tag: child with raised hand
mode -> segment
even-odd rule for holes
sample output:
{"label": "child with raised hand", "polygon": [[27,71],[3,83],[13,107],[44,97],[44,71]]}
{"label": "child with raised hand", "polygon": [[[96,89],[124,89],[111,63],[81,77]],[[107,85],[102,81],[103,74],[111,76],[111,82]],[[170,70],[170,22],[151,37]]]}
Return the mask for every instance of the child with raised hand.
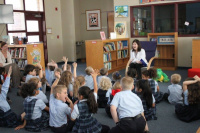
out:
{"label": "child with raised hand", "polygon": [[114,85],[114,83],[121,80],[121,76],[119,72],[120,71],[116,71],[112,73],[112,79],[114,79],[110,82],[112,82],[112,85]]}
{"label": "child with raised hand", "polygon": [[[67,115],[70,116],[71,111],[73,108],[73,104],[71,100],[67,97],[67,89],[65,85],[57,85],[60,79],[60,74],[57,72],[55,72],[55,75],[56,79],[53,84],[51,89],[50,96],[50,103],[49,101],[50,109],[50,119],[49,123],[51,127],[51,130],[56,133],[65,133],[70,130],[68,124],[67,119]],[[67,101],[69,103],[69,107],[65,102]]]}
{"label": "child with raised hand", "polygon": [[18,130],[25,127],[26,130],[33,132],[39,132],[47,130],[47,129],[49,126],[49,115],[47,112],[49,111],[49,107],[46,106],[44,102],[36,97],[39,93],[38,86],[38,84],[34,83],[26,83],[22,86],[21,91],[21,95],[24,99],[25,97],[24,103],[23,101],[25,115],[24,120],[24,121],[23,125],[21,125],[15,128],[15,130]]}
{"label": "child with raised hand", "polygon": [[147,121],[150,120],[157,120],[156,113],[156,108],[155,99],[151,91],[151,87],[150,89],[148,80],[140,80],[137,82],[136,93],[140,98],[142,101],[143,106],[144,110],[144,114]]}
{"label": "child with raised hand", "polygon": [[112,87],[110,95],[108,99],[107,105],[105,109],[106,112],[109,117],[112,118],[110,111],[110,104],[112,101],[112,100],[116,93],[117,93],[121,91],[121,86],[120,81],[117,81],[117,83],[116,81]]}
{"label": "child with raised hand", "polygon": [[181,80],[181,75],[179,74],[174,74],[172,75],[171,76],[171,82],[172,84],[168,86],[168,92],[164,94],[163,99],[164,99],[168,102],[172,104],[183,103],[183,99],[182,94],[183,93],[182,86],[181,86],[178,84]]}
{"label": "child with raised hand", "polygon": [[130,77],[125,77],[121,79],[121,81],[122,91],[118,92],[114,97],[111,103],[111,105],[110,109],[113,119],[116,124],[116,126],[111,129],[109,133],[143,133],[144,131],[148,131],[148,127],[145,119],[143,106],[142,103],[141,99],[135,94],[131,91],[133,88],[133,79]]}
{"label": "child with raised hand", "polygon": [[68,90],[67,91],[69,96],[72,97],[73,97],[73,92],[72,77],[72,73],[69,71],[65,71],[63,72],[62,72],[60,80],[61,85],[65,85],[66,86]]}
{"label": "child with raised hand", "polygon": [[163,92],[160,91],[158,84],[158,82],[154,80],[157,76],[157,72],[156,69],[152,68],[148,69],[150,70],[144,70],[142,73],[142,79],[148,80],[149,82],[150,87],[152,91],[152,95],[153,94],[157,104],[158,103],[161,101],[162,101],[163,97]]}
{"label": "child with raised hand", "polygon": [[18,116],[11,110],[10,106],[7,101],[6,99],[8,91],[10,84],[10,76],[12,72],[12,68],[10,65],[6,79],[2,86],[0,84],[0,104],[1,102],[0,107],[0,127],[15,127],[19,125],[20,125],[21,119],[24,119]]}
{"label": "child with raised hand", "polygon": [[180,104],[176,104],[175,107],[175,112],[178,118],[183,121],[188,122],[194,121],[195,120],[199,120],[200,118],[200,107],[199,109],[200,101],[200,79],[197,75],[192,78],[187,78],[183,83],[183,91],[184,101],[184,105]]}
{"label": "child with raised hand", "polygon": [[86,74],[85,79],[86,83],[85,86],[88,86],[92,91],[94,88],[94,83],[92,75],[91,75],[94,71],[92,67],[88,66],[85,70]]}
{"label": "child with raised hand", "polygon": [[37,99],[41,99],[45,104],[48,104],[48,100],[46,96],[43,92],[44,91],[39,90],[39,87],[40,89],[42,85],[41,82],[38,78],[32,78],[27,82],[29,83],[33,83],[37,84],[37,88],[39,92],[37,96],[36,94]]}
{"label": "child with raised hand", "polygon": [[100,81],[99,86],[100,88],[98,90],[98,101],[97,99],[98,107],[101,108],[105,108],[107,104],[109,96],[110,96],[110,93],[108,93],[107,95],[107,93],[110,88],[110,92],[111,92],[112,83],[111,82],[109,78],[107,77],[102,77]]}
{"label": "child with raised hand", "polygon": [[47,80],[50,86],[51,86],[55,78],[54,73],[54,72],[58,67],[57,63],[55,63],[52,59],[51,62],[48,63],[47,66],[48,77]]}
{"label": "child with raised hand", "polygon": [[71,98],[73,103],[75,103],[78,99],[78,92],[79,88],[85,85],[85,80],[84,76],[80,75],[81,76],[77,76],[73,84],[73,97]]}

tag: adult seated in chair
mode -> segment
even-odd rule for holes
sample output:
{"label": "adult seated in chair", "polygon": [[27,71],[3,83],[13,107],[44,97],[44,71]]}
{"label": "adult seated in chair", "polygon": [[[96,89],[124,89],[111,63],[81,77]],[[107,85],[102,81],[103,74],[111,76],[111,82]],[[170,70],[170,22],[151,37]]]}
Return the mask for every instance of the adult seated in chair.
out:
{"label": "adult seated in chair", "polygon": [[15,88],[17,88],[20,84],[21,75],[20,70],[17,64],[16,63],[12,63],[12,61],[10,53],[8,51],[8,45],[4,42],[0,41],[1,48],[0,53],[0,67],[4,67],[6,71],[7,72],[9,68],[9,66],[12,66],[12,73],[11,77],[14,89]]}
{"label": "adult seated in chair", "polygon": [[137,72],[137,79],[141,79],[141,67],[145,66],[144,65],[144,64],[148,64],[147,60],[146,59],[146,55],[145,50],[141,48],[141,44],[140,44],[139,40],[135,39],[134,41],[133,39],[132,45],[132,49],[130,53],[130,59],[134,59],[133,60],[130,65],[130,68],[135,68]]}

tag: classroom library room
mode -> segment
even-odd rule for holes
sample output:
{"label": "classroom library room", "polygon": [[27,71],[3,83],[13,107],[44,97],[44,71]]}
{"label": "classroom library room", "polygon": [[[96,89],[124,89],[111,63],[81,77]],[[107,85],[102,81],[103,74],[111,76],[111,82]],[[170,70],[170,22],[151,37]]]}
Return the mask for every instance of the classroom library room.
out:
{"label": "classroom library room", "polygon": [[0,133],[28,133],[32,132],[53,133],[200,133],[200,0],[0,0]]}

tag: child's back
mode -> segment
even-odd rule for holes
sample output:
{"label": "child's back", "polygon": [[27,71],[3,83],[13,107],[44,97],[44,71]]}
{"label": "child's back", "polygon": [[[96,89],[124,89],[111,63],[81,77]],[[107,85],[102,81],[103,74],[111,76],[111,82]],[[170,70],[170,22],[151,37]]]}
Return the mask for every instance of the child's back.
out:
{"label": "child's back", "polygon": [[93,73],[93,71],[94,71],[92,67],[87,67],[85,70],[86,74],[85,79],[85,86],[88,86],[92,91],[94,88],[94,84],[93,79],[91,73]]}
{"label": "child's back", "polygon": [[168,95],[169,93],[168,99],[169,103],[174,104],[179,103],[183,103],[183,99],[182,94],[183,93],[182,86],[181,86],[177,84],[171,84],[173,85],[169,85],[168,88]]}

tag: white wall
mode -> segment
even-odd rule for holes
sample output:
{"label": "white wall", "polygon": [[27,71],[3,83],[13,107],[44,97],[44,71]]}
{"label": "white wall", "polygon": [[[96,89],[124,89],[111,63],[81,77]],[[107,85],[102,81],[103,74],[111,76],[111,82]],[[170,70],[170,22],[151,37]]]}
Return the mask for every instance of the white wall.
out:
{"label": "white wall", "polygon": [[[191,67],[192,65],[191,61],[192,51],[192,39],[196,37],[179,37],[178,40],[178,66],[181,67]],[[153,2],[148,3],[144,4],[139,4],[139,0],[125,0],[127,1],[119,0],[114,0],[114,6],[123,5],[128,5],[129,7],[129,11],[131,11],[130,10],[130,6],[144,5],[153,4],[161,3],[165,3],[180,2],[180,0],[176,0],[172,1]],[[128,34],[130,38],[131,36],[130,27],[130,13],[131,12],[129,12],[129,15],[127,18],[115,18],[115,21],[125,21],[127,22]],[[142,41],[147,40],[147,38],[145,37],[143,38],[137,38],[138,39]],[[196,1],[194,0],[181,0],[182,1]],[[134,39],[136,38],[134,38],[131,38],[131,42]]]}

